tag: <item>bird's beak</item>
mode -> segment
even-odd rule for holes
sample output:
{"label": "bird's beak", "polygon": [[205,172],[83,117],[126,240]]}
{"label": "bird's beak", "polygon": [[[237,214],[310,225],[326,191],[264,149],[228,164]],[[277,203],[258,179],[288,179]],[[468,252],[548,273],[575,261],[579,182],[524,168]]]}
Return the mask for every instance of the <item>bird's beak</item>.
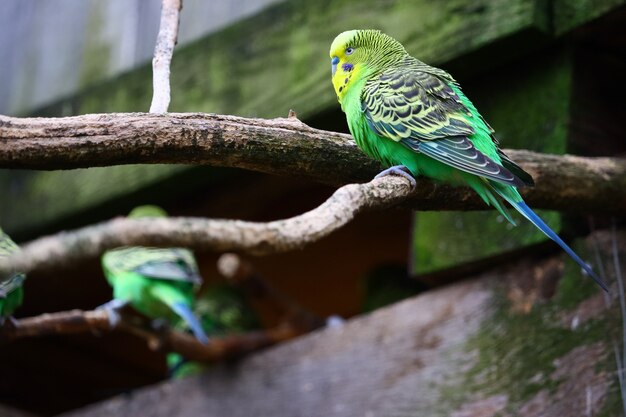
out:
{"label": "bird's beak", "polygon": [[332,74],[334,77],[337,67],[337,66],[339,62],[339,58],[337,57],[333,57],[331,61],[332,67]]}

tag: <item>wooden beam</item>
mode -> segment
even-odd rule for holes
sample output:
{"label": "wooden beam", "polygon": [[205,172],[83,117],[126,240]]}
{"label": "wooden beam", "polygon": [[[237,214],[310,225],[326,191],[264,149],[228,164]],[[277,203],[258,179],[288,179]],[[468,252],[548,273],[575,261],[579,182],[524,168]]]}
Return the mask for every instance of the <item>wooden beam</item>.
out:
{"label": "wooden beam", "polygon": [[0,415],[4,417],[36,417],[36,415],[17,409],[0,404]]}
{"label": "wooden beam", "polygon": [[556,35],[561,35],[566,32],[574,29],[590,21],[608,13],[617,8],[626,4],[625,0],[580,0],[576,1],[562,0],[555,0],[551,2],[552,12],[553,30]]}
{"label": "wooden beam", "polygon": [[[562,258],[556,257],[539,262],[521,261],[505,269],[486,273],[474,279],[424,294],[348,322],[340,327],[328,328],[247,358],[239,362],[216,367],[199,376],[151,387],[64,415],[68,417],[131,416],[140,415],[189,417],[193,416],[270,417],[321,416],[351,417],[356,416],[492,416],[514,410],[517,416],[543,415],[580,416],[582,410],[589,410],[589,415],[614,414],[621,408],[613,355],[613,337],[621,337],[614,326],[620,312],[615,307],[607,308],[603,294],[568,261],[563,265]],[[612,280],[612,233],[598,233],[576,250],[583,251],[593,244],[605,261],[604,270]],[[618,237],[618,262],[626,256],[626,235],[622,232]]]}

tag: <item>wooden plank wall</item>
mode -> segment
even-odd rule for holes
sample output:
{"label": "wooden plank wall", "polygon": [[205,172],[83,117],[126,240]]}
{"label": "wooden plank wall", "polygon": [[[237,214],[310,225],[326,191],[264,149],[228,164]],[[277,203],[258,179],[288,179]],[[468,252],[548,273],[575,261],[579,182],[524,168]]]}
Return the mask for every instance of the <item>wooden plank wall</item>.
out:
{"label": "wooden plank wall", "polygon": [[[512,261],[511,265],[438,290],[432,291],[348,322],[341,327],[329,328],[227,365],[216,366],[202,375],[151,387],[64,415],[68,417],[133,416],[139,415],[162,416],[296,417],[331,416],[343,417],[364,416],[547,416],[614,415],[621,407],[614,369],[613,338],[619,336],[619,310],[615,307],[606,308],[608,299],[572,264],[559,256],[540,261]],[[614,281],[612,232],[600,232],[575,247],[589,256],[596,251],[603,260],[602,271]],[[626,233],[619,237],[619,259],[626,257]]]}

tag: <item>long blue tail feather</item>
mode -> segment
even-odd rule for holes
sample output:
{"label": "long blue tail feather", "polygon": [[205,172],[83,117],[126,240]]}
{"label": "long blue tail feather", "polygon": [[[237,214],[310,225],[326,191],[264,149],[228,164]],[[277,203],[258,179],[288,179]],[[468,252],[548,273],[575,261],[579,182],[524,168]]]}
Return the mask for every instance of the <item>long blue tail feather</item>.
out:
{"label": "long blue tail feather", "polygon": [[209,339],[202,327],[201,323],[199,321],[195,316],[190,308],[183,303],[179,302],[171,305],[171,307],[190,327],[195,337],[203,344],[207,344]]}
{"label": "long blue tail feather", "polygon": [[547,236],[555,242],[580,266],[603,290],[607,292],[609,291],[607,286],[591,268],[588,264],[583,261],[547,224],[527,205],[522,201],[517,202],[511,202],[514,207],[515,208]]}

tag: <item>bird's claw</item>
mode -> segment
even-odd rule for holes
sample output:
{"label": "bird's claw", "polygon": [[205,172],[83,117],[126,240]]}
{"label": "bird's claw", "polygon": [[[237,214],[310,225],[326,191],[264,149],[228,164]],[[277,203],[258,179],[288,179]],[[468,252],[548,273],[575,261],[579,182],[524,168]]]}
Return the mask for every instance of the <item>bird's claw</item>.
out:
{"label": "bird's claw", "polygon": [[417,185],[416,180],[410,172],[405,166],[401,165],[396,165],[384,170],[378,174],[374,178],[376,179],[385,176],[390,175],[394,175],[401,176],[407,179],[411,186],[412,191],[416,189]]}
{"label": "bird's claw", "polygon": [[113,328],[117,327],[121,321],[120,309],[121,310],[128,305],[128,302],[116,299],[114,299],[96,308],[98,310],[103,310],[107,311],[108,318],[110,327]]}
{"label": "bird's claw", "polygon": [[168,321],[164,319],[160,318],[151,321],[151,326],[154,331],[158,333],[164,332],[165,331],[170,328]]}
{"label": "bird's claw", "polygon": [[345,320],[341,317],[337,315],[331,315],[326,318],[325,325],[328,328],[339,328],[343,326],[345,324]]}
{"label": "bird's claw", "polygon": [[12,316],[8,316],[10,317],[0,317],[0,328],[11,329],[15,329],[18,327],[18,323],[16,319]]}

